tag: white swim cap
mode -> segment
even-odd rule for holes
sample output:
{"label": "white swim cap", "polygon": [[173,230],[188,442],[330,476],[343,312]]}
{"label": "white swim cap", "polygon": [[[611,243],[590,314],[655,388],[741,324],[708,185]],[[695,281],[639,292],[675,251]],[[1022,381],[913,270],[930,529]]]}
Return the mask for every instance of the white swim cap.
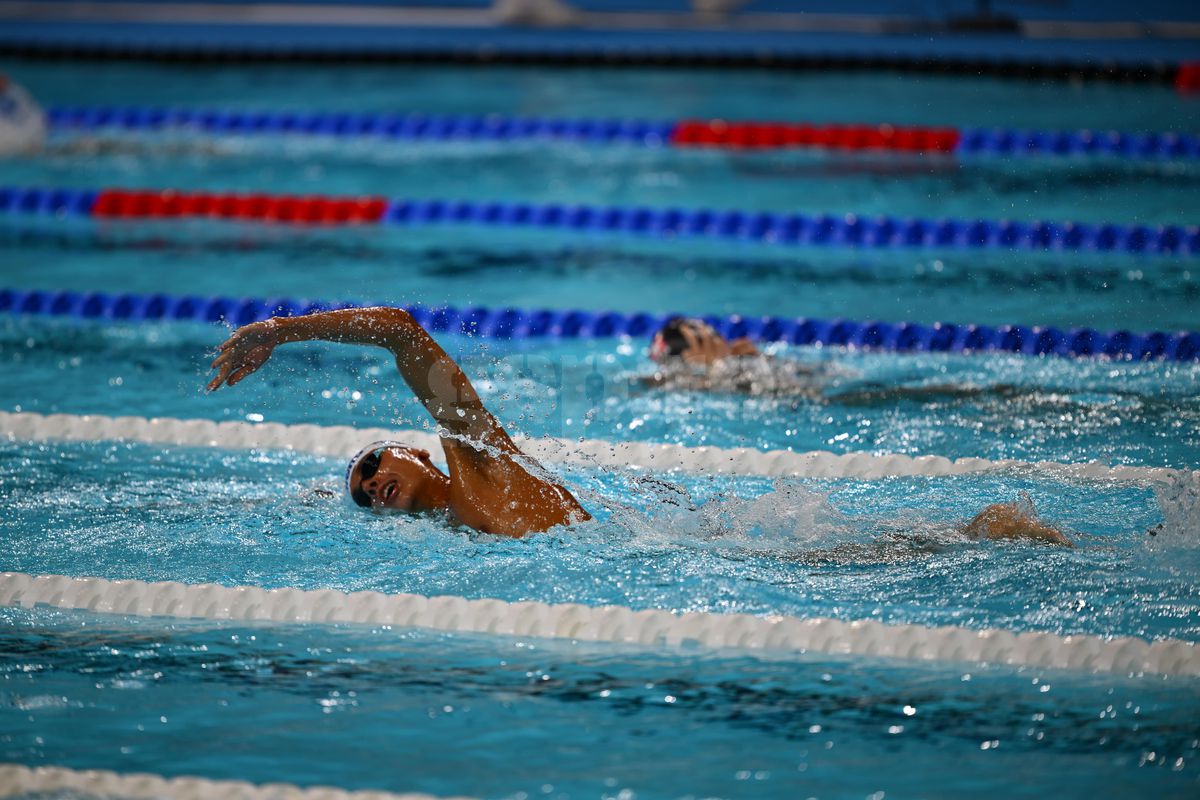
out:
{"label": "white swim cap", "polygon": [[0,85],[0,154],[6,155],[39,151],[44,146],[46,135],[46,121],[43,111],[23,88],[9,80],[6,86]]}

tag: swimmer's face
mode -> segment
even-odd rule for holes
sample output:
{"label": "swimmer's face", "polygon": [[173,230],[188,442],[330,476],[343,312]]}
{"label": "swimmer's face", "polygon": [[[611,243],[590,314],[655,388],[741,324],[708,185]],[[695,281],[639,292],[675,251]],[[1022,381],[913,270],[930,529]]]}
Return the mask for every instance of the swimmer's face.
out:
{"label": "swimmer's face", "polygon": [[357,504],[377,510],[392,510],[410,512],[420,512],[446,507],[449,503],[442,488],[447,481],[446,476],[431,463],[429,453],[424,450],[399,446],[387,446],[375,451],[362,458],[355,467],[350,478],[351,494]]}
{"label": "swimmer's face", "polygon": [[668,321],[652,340],[649,353],[652,360],[662,364],[678,358],[689,364],[707,365],[732,354],[728,341],[713,328],[702,320],[685,318],[675,318]]}

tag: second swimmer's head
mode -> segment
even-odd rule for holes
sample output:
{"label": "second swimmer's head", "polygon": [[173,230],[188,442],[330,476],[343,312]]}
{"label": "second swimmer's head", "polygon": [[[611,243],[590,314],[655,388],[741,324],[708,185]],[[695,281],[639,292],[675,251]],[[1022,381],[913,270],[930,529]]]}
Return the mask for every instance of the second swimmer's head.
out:
{"label": "second swimmer's head", "polygon": [[708,324],[699,319],[676,316],[668,319],[652,339],[649,355],[653,361],[662,362],[668,359],[680,357],[701,337],[714,336],[721,338]]}
{"label": "second swimmer's head", "polygon": [[755,356],[760,353],[752,342],[744,337],[729,341],[712,326],[699,318],[672,317],[655,333],[650,346],[649,357],[660,364],[679,358],[693,366],[709,366],[728,357]]}

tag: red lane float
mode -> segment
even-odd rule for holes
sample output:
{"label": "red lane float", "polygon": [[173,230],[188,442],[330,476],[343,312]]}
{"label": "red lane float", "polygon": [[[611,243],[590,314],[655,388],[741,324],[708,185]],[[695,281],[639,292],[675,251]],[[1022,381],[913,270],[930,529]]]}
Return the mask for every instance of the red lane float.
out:
{"label": "red lane float", "polygon": [[734,122],[721,120],[682,120],[676,127],[671,140],[673,145],[685,147],[741,149],[773,149],[811,147],[858,151],[873,150],[921,153],[926,152],[953,152],[960,141],[960,132],[954,128],[936,127],[899,127],[888,125],[817,125],[782,123]]}
{"label": "red lane float", "polygon": [[1179,66],[1176,76],[1175,85],[1176,90],[1182,94],[1193,94],[1200,93],[1200,62],[1185,62]]}
{"label": "red lane float", "polygon": [[387,208],[387,201],[380,197],[306,197],[278,195],[161,191],[133,191],[110,189],[99,192],[92,212],[93,216],[111,218],[164,218],[201,217],[285,222],[316,225],[331,224],[367,224],[380,222]]}

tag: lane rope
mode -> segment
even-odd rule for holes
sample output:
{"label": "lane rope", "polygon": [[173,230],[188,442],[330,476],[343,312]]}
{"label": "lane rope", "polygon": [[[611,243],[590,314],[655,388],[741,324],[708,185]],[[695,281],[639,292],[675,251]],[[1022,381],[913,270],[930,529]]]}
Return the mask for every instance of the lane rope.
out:
{"label": "lane rope", "polygon": [[145,106],[51,106],[45,111],[50,128],[62,132],[162,131],[175,129],[225,135],[296,134],[341,137],[369,137],[410,141],[486,141],[563,140],[583,142],[744,150],[819,148],[834,150],[954,154],[964,156],[1076,156],[1097,155],[1133,159],[1200,159],[1200,137],[1182,132],[1144,133],[1084,130],[1068,131],[876,124],[842,124],[711,119],[689,119],[670,121],[401,113],[374,113],[209,109]]}
{"label": "lane rope", "polygon": [[275,589],[96,578],[4,573],[0,575],[0,606],[31,608],[42,606],[132,616],[384,625],[445,631],[674,647],[692,645],[707,647],[882,657],[941,662],[965,662],[1131,674],[1200,676],[1200,648],[1189,642],[1167,639],[1150,642],[1138,638],[1006,631],[830,619],[633,609],[625,607],[496,600],[358,591]]}
{"label": "lane rope", "polygon": [[[55,766],[28,767],[17,764],[0,764],[0,797],[67,793],[71,796],[122,798],[126,800],[278,800],[438,800],[434,796],[421,793],[396,793],[374,790],[349,791],[327,786],[302,787],[285,783],[253,784],[243,781],[216,780],[187,776],[169,778],[148,773],[118,773],[106,770],[78,770]],[[468,800],[465,796],[446,800]]]}
{"label": "lane rope", "polygon": [[[639,469],[657,472],[678,471],[708,475],[783,477],[829,479],[843,478],[870,479],[922,476],[951,476],[997,471],[1023,470],[1058,479],[1127,481],[1137,483],[1171,483],[1188,476],[1189,471],[1170,468],[1083,463],[1033,462],[893,454],[768,451],[746,448],[694,447],[643,442],[512,437],[525,453],[541,461],[607,468]],[[441,451],[438,436],[428,431],[232,421],[61,414],[46,415],[30,412],[0,412],[0,434],[14,441],[122,441],[196,447],[298,451],[322,456],[348,458],[366,441],[399,440],[436,453]]]}
{"label": "lane rope", "polygon": [[202,218],[299,225],[375,224],[409,226],[444,224],[651,235],[663,238],[700,237],[722,240],[754,241],[772,245],[842,248],[945,248],[1103,252],[1188,255],[1200,252],[1200,228],[1195,225],[1157,225],[1037,221],[929,219],[900,217],[760,212],[730,210],[600,206],[489,201],[389,199],[375,196],[341,197],[224,193],[201,191],[0,187],[0,213],[47,218],[86,217],[128,220]]}
{"label": "lane rope", "polygon": [[[1015,325],[990,326],[969,324],[830,320],[802,318],[723,316],[708,315],[703,318],[727,338],[749,337],[756,340],[804,346],[818,345],[898,352],[989,352],[1081,358],[1096,357],[1133,360],[1200,361],[1200,332],[1136,332]],[[299,300],[287,298],[244,298],[92,293],[7,289],[0,288],[0,313],[138,322],[178,321],[225,322],[239,326],[274,316],[293,316],[360,305],[353,303]],[[404,308],[429,331],[501,339],[583,339],[617,337],[648,338],[674,314],[596,312],[577,309],[558,310],[472,307],[466,309],[409,305]]]}

